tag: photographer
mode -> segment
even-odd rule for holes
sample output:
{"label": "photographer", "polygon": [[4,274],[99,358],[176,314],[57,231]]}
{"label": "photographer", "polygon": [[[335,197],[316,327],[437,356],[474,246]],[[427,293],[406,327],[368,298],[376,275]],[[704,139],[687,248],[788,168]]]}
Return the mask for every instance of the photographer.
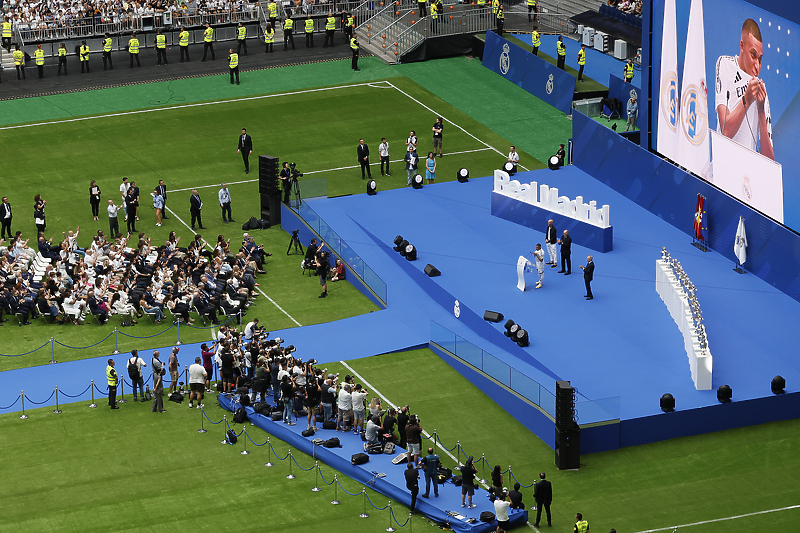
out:
{"label": "photographer", "polygon": [[358,434],[360,430],[364,430],[364,424],[366,413],[365,399],[369,393],[366,390],[362,388],[361,384],[356,384],[354,390],[351,394],[351,400],[354,418],[354,434]]}
{"label": "photographer", "polygon": [[318,380],[316,376],[312,376],[307,379],[307,383],[305,387],[305,393],[304,404],[308,412],[308,429],[312,428],[316,430],[317,419],[320,411],[320,406],[321,388]]}
{"label": "photographer", "polygon": [[373,445],[378,443],[378,432],[380,428],[380,418],[373,416],[368,419],[366,426],[365,435],[366,440],[368,445]]}
{"label": "photographer", "polygon": [[340,390],[338,398],[338,405],[337,432],[341,426],[341,431],[345,432],[348,428],[348,422],[352,416],[352,407],[351,386],[345,382]]}
{"label": "photographer", "polygon": [[410,464],[413,461],[415,465],[419,464],[421,441],[421,437],[422,429],[420,425],[419,420],[416,415],[412,415],[409,419],[409,424],[405,427],[406,438],[408,446],[408,459]]}
{"label": "photographer", "polygon": [[280,397],[283,405],[283,422],[289,425],[295,425],[295,422],[291,421],[291,413],[295,388],[295,383],[290,378],[289,374],[287,373],[283,375],[280,386],[281,393]]}
{"label": "photographer", "polygon": [[327,379],[323,383],[321,388],[320,399],[323,410],[323,423],[332,419],[333,403],[335,398],[336,390],[336,378],[331,374],[329,374]]}
{"label": "photographer", "polygon": [[318,254],[316,260],[316,267],[317,265],[316,274],[319,276],[320,284],[323,290],[319,297],[324,299],[327,295],[327,277],[330,266],[328,259],[328,251],[323,251]]}
{"label": "photographer", "polygon": [[289,162],[284,162],[279,178],[281,181],[283,191],[283,195],[282,202],[287,205],[289,204],[289,200],[292,186],[292,170],[290,166]]}

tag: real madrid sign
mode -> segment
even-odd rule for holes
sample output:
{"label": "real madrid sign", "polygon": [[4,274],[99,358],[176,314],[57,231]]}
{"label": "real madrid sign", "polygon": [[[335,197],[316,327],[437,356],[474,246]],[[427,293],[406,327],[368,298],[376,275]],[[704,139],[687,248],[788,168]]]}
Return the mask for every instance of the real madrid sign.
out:
{"label": "real madrid sign", "polygon": [[499,65],[500,71],[504,76],[508,73],[510,66],[510,56],[509,54],[510,48],[508,44],[504,43],[502,47],[502,52],[499,59]]}

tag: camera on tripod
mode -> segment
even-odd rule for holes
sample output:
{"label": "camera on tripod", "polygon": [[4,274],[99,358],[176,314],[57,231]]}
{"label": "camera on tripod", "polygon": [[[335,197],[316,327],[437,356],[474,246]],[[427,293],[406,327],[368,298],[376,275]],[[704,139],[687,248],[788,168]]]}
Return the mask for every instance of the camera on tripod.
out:
{"label": "camera on tripod", "polygon": [[295,180],[296,182],[296,178],[305,176],[304,175],[304,174],[300,172],[296,169],[296,164],[295,162],[291,162],[289,166],[290,166],[291,172],[291,177],[294,183]]}

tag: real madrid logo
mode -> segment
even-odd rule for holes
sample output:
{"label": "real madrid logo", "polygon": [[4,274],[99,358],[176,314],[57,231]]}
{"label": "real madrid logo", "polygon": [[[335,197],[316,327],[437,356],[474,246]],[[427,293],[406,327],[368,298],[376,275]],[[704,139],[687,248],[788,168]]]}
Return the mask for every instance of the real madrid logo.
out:
{"label": "real madrid logo", "polygon": [[454,316],[457,318],[461,317],[460,316],[461,311],[460,310],[460,304],[458,300],[455,300],[454,307]]}
{"label": "real madrid logo", "polygon": [[510,48],[508,44],[504,42],[503,47],[503,51],[501,54],[499,61],[500,72],[504,75],[508,73],[510,65],[510,59],[509,54]]}
{"label": "real madrid logo", "polygon": [[630,99],[637,98],[638,98],[637,92],[636,91],[632,89],[629,94],[630,98]]}
{"label": "real madrid logo", "polygon": [[554,88],[554,78],[553,74],[550,74],[546,83],[546,90],[547,94],[551,94]]}
{"label": "real madrid logo", "polygon": [[675,72],[668,72],[662,81],[661,86],[660,111],[668,126],[672,131],[676,131],[678,118],[678,90],[677,77]]}
{"label": "real madrid logo", "polygon": [[681,106],[681,121],[684,133],[687,139],[694,145],[699,145],[705,140],[707,133],[707,104],[705,100],[706,93],[695,85],[689,85],[683,95]]}
{"label": "real madrid logo", "polygon": [[753,197],[753,193],[750,181],[748,177],[743,177],[742,192],[743,196],[746,201],[752,201]]}

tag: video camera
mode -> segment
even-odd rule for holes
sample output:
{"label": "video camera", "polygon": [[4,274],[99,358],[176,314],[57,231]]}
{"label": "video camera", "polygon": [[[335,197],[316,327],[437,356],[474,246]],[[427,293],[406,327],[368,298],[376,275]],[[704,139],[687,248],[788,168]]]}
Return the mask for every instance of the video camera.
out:
{"label": "video camera", "polygon": [[299,177],[303,177],[304,175],[303,173],[299,172],[296,168],[296,164],[295,162],[291,162],[289,166],[290,166],[291,172],[291,176],[293,179]]}

